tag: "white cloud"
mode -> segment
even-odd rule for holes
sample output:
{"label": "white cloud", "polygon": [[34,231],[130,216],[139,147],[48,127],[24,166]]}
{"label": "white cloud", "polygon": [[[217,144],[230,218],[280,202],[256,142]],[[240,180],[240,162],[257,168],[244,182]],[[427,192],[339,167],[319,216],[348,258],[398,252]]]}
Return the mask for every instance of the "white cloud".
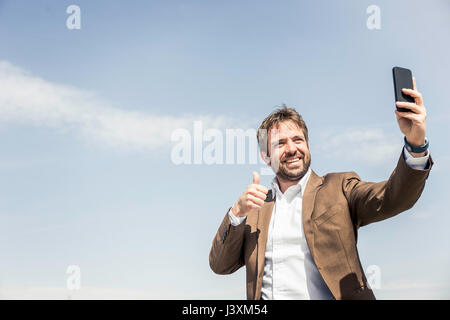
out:
{"label": "white cloud", "polygon": [[321,132],[318,145],[319,151],[324,153],[328,157],[333,158],[337,157],[352,160],[362,160],[366,163],[373,166],[391,164],[393,159],[399,156],[402,146],[401,136],[392,134],[377,128],[364,129],[358,128],[350,128],[343,131],[333,131]]}
{"label": "white cloud", "polygon": [[149,150],[170,145],[171,134],[175,129],[182,128],[190,130],[195,120],[202,120],[204,128],[215,128],[220,129],[227,128],[246,127],[243,123],[225,116],[187,114],[180,116],[162,116],[139,112],[126,111],[113,107],[106,101],[99,99],[95,94],[66,85],[56,84],[32,75],[6,61],[0,61],[0,123],[53,128],[65,133],[72,132],[86,141],[93,144],[121,149]]}

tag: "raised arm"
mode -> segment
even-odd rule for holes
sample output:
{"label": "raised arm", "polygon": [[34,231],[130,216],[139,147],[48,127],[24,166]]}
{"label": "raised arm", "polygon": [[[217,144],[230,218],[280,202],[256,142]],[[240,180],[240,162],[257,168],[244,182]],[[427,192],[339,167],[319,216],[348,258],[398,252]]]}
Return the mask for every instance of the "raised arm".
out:
{"label": "raised arm", "polygon": [[433,163],[431,156],[429,156],[428,163],[423,170],[414,169],[407,165],[402,153],[397,165],[387,181],[379,182],[378,183],[361,181],[360,177],[355,172],[351,172],[343,179],[343,190],[348,202],[353,223],[358,227],[389,218],[412,207],[419,198],[423,190]]}

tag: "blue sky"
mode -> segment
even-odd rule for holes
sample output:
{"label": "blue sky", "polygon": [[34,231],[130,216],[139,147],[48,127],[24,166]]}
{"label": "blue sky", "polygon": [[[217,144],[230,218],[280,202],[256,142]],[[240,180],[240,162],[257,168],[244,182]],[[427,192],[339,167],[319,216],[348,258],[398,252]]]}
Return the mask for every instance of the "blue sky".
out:
{"label": "blue sky", "polygon": [[[253,170],[261,170],[261,164],[173,164],[171,132],[182,127],[192,133],[193,122],[201,120],[205,127],[224,131],[229,128],[256,129],[267,114],[283,103],[296,108],[306,121],[309,131],[313,170],[320,175],[340,171],[356,171],[366,182],[388,179],[400,155],[403,137],[395,119],[391,68],[396,65],[411,68],[427,108],[427,134],[435,163],[420,201],[413,208],[397,217],[359,229],[358,247],[363,267],[378,265],[381,271],[381,288],[374,291],[378,298],[450,298],[450,252],[448,187],[450,155],[448,148],[450,113],[448,109],[450,6],[449,1],[172,1],[0,1],[0,298],[92,298],[245,299],[245,269],[228,276],[216,276],[208,267],[208,253],[215,233],[227,210],[251,182]],[[66,287],[68,265],[80,265],[82,289],[70,292]],[[68,30],[66,8],[73,3],[81,8],[81,30]],[[368,5],[380,6],[381,30],[369,30],[366,26]],[[261,183],[268,186],[272,176],[262,176]]]}

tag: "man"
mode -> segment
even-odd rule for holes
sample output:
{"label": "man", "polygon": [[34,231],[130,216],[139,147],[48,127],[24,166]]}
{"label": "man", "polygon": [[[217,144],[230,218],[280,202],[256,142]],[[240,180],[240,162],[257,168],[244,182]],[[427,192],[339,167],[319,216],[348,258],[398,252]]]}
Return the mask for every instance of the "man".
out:
{"label": "man", "polygon": [[403,89],[404,93],[414,97],[415,103],[397,102],[396,106],[408,108],[413,112],[395,112],[400,129],[405,136],[405,144],[395,169],[388,180],[378,183],[362,181],[355,172],[331,173],[319,178],[311,168],[307,126],[295,109],[284,107],[275,111],[262,122],[257,135],[262,158],[276,173],[271,190],[259,184],[259,175],[254,171],[253,181],[226,214],[213,241],[209,257],[210,266],[216,274],[229,274],[246,265],[247,299],[375,299],[361,265],[356,245],[358,227],[389,218],[412,207],[420,196],[433,163],[429,154],[425,120],[426,112],[421,94],[417,90],[414,78],[414,89]]}

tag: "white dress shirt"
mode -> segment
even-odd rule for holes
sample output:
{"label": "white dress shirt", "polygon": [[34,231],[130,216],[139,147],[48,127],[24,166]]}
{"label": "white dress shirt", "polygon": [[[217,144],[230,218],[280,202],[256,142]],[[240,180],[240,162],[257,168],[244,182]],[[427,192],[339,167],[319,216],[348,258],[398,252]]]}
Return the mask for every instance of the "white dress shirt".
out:
{"label": "white dress shirt", "polygon": [[[264,300],[271,299],[321,300],[334,299],[332,295],[320,274],[314,262],[309,250],[304,233],[302,219],[302,201],[304,192],[311,173],[310,167],[304,177],[295,185],[291,186],[282,194],[276,177],[271,181],[272,193],[276,198],[269,225],[264,264],[264,271],[261,294]],[[414,158],[404,147],[403,151],[406,164],[414,169],[424,169],[429,157],[429,152],[423,157]],[[230,208],[229,213],[231,224],[235,226],[243,222],[246,217],[236,217]]]}

